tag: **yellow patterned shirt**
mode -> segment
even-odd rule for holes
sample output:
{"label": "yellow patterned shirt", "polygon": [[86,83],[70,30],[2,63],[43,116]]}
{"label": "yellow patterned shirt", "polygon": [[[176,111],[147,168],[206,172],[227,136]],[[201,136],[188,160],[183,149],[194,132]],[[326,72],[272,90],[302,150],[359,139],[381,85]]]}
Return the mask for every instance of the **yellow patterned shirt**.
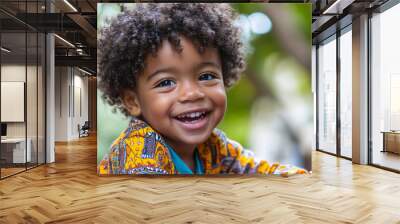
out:
{"label": "yellow patterned shirt", "polygon": [[[178,174],[172,159],[166,143],[162,137],[143,121],[138,119],[132,119],[128,128],[124,130],[111,146],[111,150],[100,162],[98,166],[98,174]],[[222,131],[215,129],[206,142],[197,146],[200,160],[204,169],[204,174],[268,174],[284,176],[289,176],[295,174],[305,174],[305,170],[292,166],[287,166],[276,163],[271,164],[264,160],[258,161],[255,159],[252,152],[244,149],[241,145],[234,141],[227,138]]]}

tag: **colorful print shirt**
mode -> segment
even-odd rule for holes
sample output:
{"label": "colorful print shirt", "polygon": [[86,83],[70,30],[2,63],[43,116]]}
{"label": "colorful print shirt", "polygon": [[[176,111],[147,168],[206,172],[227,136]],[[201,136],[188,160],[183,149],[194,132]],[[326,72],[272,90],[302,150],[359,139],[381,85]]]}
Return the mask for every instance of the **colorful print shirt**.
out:
{"label": "colorful print shirt", "polygon": [[[152,129],[148,124],[141,120],[133,118],[130,123],[127,129],[124,130],[111,146],[111,150],[100,162],[98,166],[98,174],[179,174],[173,162],[167,145],[162,136]],[[197,146],[198,153],[204,170],[203,174],[261,174],[287,176],[295,174],[305,174],[305,170],[292,166],[287,166],[276,163],[271,164],[264,160],[257,161],[252,152],[244,149],[241,145],[234,141],[227,138],[222,131],[215,129],[206,142]]]}

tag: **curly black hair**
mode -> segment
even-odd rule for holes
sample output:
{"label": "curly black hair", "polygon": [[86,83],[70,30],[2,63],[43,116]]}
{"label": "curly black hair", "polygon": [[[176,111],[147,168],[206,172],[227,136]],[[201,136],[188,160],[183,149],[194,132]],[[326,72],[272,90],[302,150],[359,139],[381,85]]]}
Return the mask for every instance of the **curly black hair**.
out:
{"label": "curly black hair", "polygon": [[115,105],[124,115],[130,116],[122,104],[123,90],[135,88],[137,77],[143,70],[146,65],[145,60],[149,53],[155,55],[163,40],[168,40],[177,52],[181,52],[180,35],[189,38],[201,53],[208,47],[215,47],[221,56],[223,78],[225,86],[229,87],[237,81],[245,66],[243,46],[240,40],[239,28],[233,24],[237,15],[228,4],[194,3],[138,3],[133,10],[126,10],[110,22],[110,25],[101,30],[98,46],[99,55],[98,66],[99,87],[103,92],[103,98],[111,105]]}

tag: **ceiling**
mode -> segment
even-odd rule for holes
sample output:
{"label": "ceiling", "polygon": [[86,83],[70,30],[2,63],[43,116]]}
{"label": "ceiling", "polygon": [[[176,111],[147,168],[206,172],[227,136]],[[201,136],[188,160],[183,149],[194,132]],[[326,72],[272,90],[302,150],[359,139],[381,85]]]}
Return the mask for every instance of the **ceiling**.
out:
{"label": "ceiling", "polygon": [[310,0],[313,6],[312,13],[313,14],[312,21],[312,30],[313,44],[315,44],[326,38],[334,33],[339,29],[341,29],[348,25],[352,23],[352,18],[357,16],[363,13],[371,12],[389,0]]}
{"label": "ceiling", "polygon": [[[98,2],[116,2],[114,1],[86,0],[47,0],[48,3],[46,8],[45,0],[28,1],[24,0],[0,0],[0,19],[2,32],[11,34],[4,35],[3,46],[15,49],[14,54],[18,54],[25,55],[25,40],[20,32],[25,32],[26,28],[30,31],[49,32],[55,32],[58,36],[55,40],[56,65],[60,65],[79,66],[95,73],[96,69],[96,39],[97,15],[96,8]],[[328,32],[335,32],[335,26],[339,20],[341,21],[351,21],[351,17],[381,5],[388,0],[280,0],[269,0],[268,2],[312,3],[312,33],[314,43],[320,39],[331,34]],[[28,54],[34,52],[35,44],[28,44]],[[249,0],[253,2],[266,2],[257,0]],[[342,25],[346,25],[346,22],[342,22]],[[52,13],[48,13],[51,9]]]}
{"label": "ceiling", "polygon": [[[47,0],[47,6],[45,0],[34,1],[16,0],[0,0],[0,18],[2,33],[2,45],[13,51],[7,54],[7,58],[15,60],[23,58],[27,55],[30,59],[38,49],[30,41],[32,35],[27,34],[28,44],[25,53],[25,31],[38,33],[49,32],[57,34],[55,38],[55,45],[56,65],[69,66],[78,66],[94,74],[96,73],[96,29],[97,25],[96,12],[97,0]],[[2,55],[6,54],[2,51]]]}

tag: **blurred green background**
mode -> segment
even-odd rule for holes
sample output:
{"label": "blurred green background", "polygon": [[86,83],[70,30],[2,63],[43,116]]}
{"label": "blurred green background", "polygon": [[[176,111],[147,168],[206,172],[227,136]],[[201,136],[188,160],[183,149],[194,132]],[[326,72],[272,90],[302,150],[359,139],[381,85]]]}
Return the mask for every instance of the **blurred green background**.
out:
{"label": "blurred green background", "polygon": [[[235,23],[242,29],[242,39],[246,47],[247,57],[247,68],[239,82],[228,91],[228,108],[223,121],[217,126],[226,133],[228,137],[240,143],[246,148],[251,149],[258,158],[298,165],[311,171],[311,151],[313,112],[313,105],[311,87],[311,4],[306,3],[296,4],[282,3],[278,4],[254,3],[236,3],[231,5],[240,15]],[[98,162],[102,159],[112,142],[127,125],[128,119],[118,112],[114,113],[112,108],[101,99],[102,92],[98,91]],[[109,20],[123,11],[135,7],[135,3],[98,3],[98,31],[109,24]]]}

